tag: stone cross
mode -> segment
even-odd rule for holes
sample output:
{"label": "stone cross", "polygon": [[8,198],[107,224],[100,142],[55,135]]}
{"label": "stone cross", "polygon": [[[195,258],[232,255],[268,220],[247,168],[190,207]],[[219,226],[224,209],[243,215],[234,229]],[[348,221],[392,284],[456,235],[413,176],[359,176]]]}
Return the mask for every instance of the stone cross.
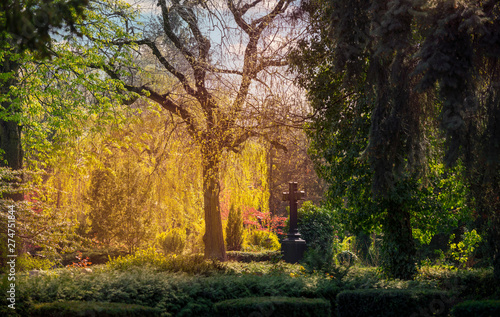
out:
{"label": "stone cross", "polygon": [[286,201],[288,200],[290,205],[290,225],[289,229],[288,238],[291,239],[294,237],[298,238],[300,235],[297,228],[297,201],[304,199],[305,195],[305,191],[297,191],[298,186],[297,182],[289,182],[289,192],[283,192],[283,200]]}

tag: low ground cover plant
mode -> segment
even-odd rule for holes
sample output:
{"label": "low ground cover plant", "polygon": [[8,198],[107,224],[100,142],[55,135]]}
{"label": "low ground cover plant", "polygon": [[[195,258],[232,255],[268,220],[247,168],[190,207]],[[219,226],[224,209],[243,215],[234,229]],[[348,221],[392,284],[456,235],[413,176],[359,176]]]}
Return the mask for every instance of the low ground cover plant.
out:
{"label": "low ground cover plant", "polygon": [[455,306],[452,310],[452,317],[466,317],[470,316],[481,317],[500,316],[500,300],[484,300],[482,301],[466,301]]}
{"label": "low ground cover plant", "polygon": [[217,316],[224,317],[245,317],[259,314],[264,316],[281,317],[297,316],[308,317],[331,316],[331,309],[329,301],[323,299],[286,297],[248,297],[223,301],[215,304],[214,309]]}
{"label": "low ground cover plant", "polygon": [[448,316],[449,311],[454,302],[454,298],[447,292],[438,290],[400,289],[360,289],[356,290],[350,290],[341,292],[337,297],[337,311],[339,315],[343,317],[366,316],[379,317],[425,315],[440,316]]}
{"label": "low ground cover plant", "polygon": [[97,302],[68,301],[64,302],[43,303],[34,305],[30,313],[30,317],[45,317],[49,316],[60,317],[92,317],[96,316],[117,317],[121,317],[125,316],[130,317],[160,317],[162,313],[160,309],[131,304],[121,303]]}
{"label": "low ground cover plant", "polygon": [[[342,292],[367,289],[377,294],[384,292],[388,294],[400,294],[405,291],[419,299],[425,294],[436,292],[445,292],[449,303],[487,296],[492,299],[500,294],[495,293],[496,287],[491,281],[493,270],[423,271],[416,280],[406,281],[384,279],[379,271],[373,267],[351,267],[345,276],[339,279],[320,271],[309,273],[299,264],[289,264],[282,262],[225,263],[223,270],[208,268],[209,274],[201,274],[182,266],[189,262],[188,268],[196,266],[186,258],[176,263],[179,271],[165,270],[166,266],[172,268],[174,260],[157,260],[151,252],[149,259],[145,253],[142,259],[157,263],[158,267],[144,264],[138,256],[113,260],[107,265],[93,266],[93,273],[85,274],[76,269],[57,269],[36,277],[21,273],[18,278],[18,296],[25,306],[31,307],[35,304],[62,301],[86,301],[127,303],[156,308],[166,316],[214,316],[216,304],[226,300],[253,297],[289,297],[320,298],[329,301],[333,315],[337,310],[338,295]],[[197,263],[209,266],[211,261]],[[422,309],[429,311],[429,302]],[[485,284],[479,288],[478,282]],[[438,305],[432,309],[439,309]]]}

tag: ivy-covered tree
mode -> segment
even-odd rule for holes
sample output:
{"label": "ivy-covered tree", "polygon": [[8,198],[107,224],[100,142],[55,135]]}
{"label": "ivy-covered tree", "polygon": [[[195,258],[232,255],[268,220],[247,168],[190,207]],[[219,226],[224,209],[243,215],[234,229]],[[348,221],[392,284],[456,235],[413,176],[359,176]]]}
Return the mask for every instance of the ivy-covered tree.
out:
{"label": "ivy-covered tree", "polygon": [[[342,191],[344,184],[372,195],[361,199],[376,207],[366,215],[385,215],[381,220],[388,260],[385,265],[390,275],[402,278],[411,278],[415,272],[414,246],[411,223],[432,206],[432,201],[422,196],[422,188],[425,174],[433,168],[429,163],[443,153],[442,158],[448,165],[463,164],[472,203],[489,222],[490,242],[496,251],[498,238],[495,222],[498,214],[495,194],[498,183],[498,113],[496,85],[498,49],[495,39],[498,35],[499,8],[496,1],[441,1],[437,2],[416,0],[384,1],[370,0],[340,1],[303,1],[303,8],[309,13],[313,37],[302,46],[307,48],[298,54],[298,60],[307,61],[302,83],[307,88],[316,111],[314,138],[318,156],[325,158],[329,165],[322,167],[337,184],[330,188]],[[442,151],[439,132],[437,126],[443,131],[446,142]],[[353,138],[351,144],[341,142],[348,139],[348,134]],[[345,160],[349,153],[353,154],[352,160]],[[357,212],[371,208],[357,208]],[[498,255],[494,255],[497,268]],[[356,172],[355,167],[363,168]]]}
{"label": "ivy-covered tree", "polygon": [[[384,240],[387,261],[385,265],[389,274],[401,278],[410,278],[415,272],[415,248],[412,235],[411,215],[397,189],[416,176],[411,170],[420,163],[414,159],[419,156],[405,151],[416,148],[414,143],[418,141],[410,130],[415,124],[410,103],[415,102],[414,92],[409,87],[409,75],[413,66],[410,58],[404,58],[416,44],[406,32],[398,32],[398,41],[380,44],[390,37],[370,37],[371,19],[383,19],[379,6],[384,4],[374,1],[337,1],[331,2],[311,1],[304,4],[304,9],[310,13],[312,33],[316,35],[302,47],[308,48],[298,53],[296,65],[300,65],[300,61],[312,61],[299,67],[302,85],[309,89],[309,95],[316,112],[311,134],[314,141],[312,154],[317,158],[325,158],[328,164],[319,166],[319,173],[331,184],[329,195],[331,204],[347,213],[351,222],[347,227],[355,232],[368,231],[377,223],[381,223],[385,234]],[[386,52],[374,52],[375,44],[385,45]],[[402,29],[412,20],[401,19]]]}

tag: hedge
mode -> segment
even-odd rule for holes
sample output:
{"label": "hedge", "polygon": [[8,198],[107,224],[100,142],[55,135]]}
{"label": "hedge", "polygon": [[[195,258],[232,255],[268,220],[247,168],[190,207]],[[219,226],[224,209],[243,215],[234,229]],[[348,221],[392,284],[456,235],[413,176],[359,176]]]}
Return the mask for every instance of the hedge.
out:
{"label": "hedge", "polygon": [[383,317],[396,316],[400,317],[409,316],[447,316],[452,305],[451,298],[448,293],[443,291],[429,290],[425,291],[421,290],[409,290],[367,289],[355,290],[343,291],[337,295],[337,312],[340,317],[360,316]]}
{"label": "hedge", "polygon": [[161,310],[154,308],[144,306],[121,303],[95,302],[73,301],[67,301],[63,302],[58,302],[35,304],[31,316],[34,317],[44,317],[48,316],[55,317],[84,317],[88,316],[97,317],[110,317],[114,316],[125,317],[155,317],[161,315]]}
{"label": "hedge", "polygon": [[331,316],[331,311],[330,302],[324,299],[316,298],[279,297],[248,297],[223,301],[215,304],[214,307],[216,316],[225,317],[244,317],[253,316],[280,317],[324,317]]}
{"label": "hedge", "polygon": [[248,263],[251,262],[255,262],[270,261],[276,259],[281,259],[281,251],[273,251],[253,252],[231,251],[226,252],[228,260]]}
{"label": "hedge", "polygon": [[493,317],[500,316],[500,300],[484,300],[480,301],[466,301],[459,304],[453,307],[452,312],[452,316],[457,317],[473,316],[478,317]]}

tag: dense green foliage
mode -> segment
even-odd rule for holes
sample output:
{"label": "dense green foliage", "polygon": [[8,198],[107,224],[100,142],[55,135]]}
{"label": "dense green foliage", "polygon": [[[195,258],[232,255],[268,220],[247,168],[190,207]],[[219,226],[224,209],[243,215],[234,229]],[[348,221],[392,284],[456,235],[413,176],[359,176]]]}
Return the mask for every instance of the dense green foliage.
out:
{"label": "dense green foliage", "polygon": [[48,2],[43,1],[6,0],[1,2],[0,7],[0,44],[3,48],[6,42],[14,43],[20,47],[16,50],[20,52],[28,49],[36,52],[45,57],[50,55],[51,41],[51,32],[57,31],[61,31],[78,33],[75,27],[78,21],[79,17],[83,15],[84,8],[88,4],[89,0],[61,0]]}
{"label": "dense green foliage", "polygon": [[305,240],[309,248],[316,248],[330,254],[333,252],[333,242],[335,238],[335,233],[339,231],[336,227],[337,225],[335,212],[326,208],[315,206],[309,201],[305,201],[298,210],[298,221],[297,225],[301,238]]}
{"label": "dense green foliage", "polygon": [[334,250],[334,242],[338,237],[334,235],[340,231],[336,222],[336,216],[335,212],[327,208],[315,206],[309,201],[305,201],[298,210],[298,230],[302,237],[306,242],[307,249],[302,262],[306,269],[312,272],[314,270],[330,270],[335,263],[334,256],[337,250]]}
{"label": "dense green foliage", "polygon": [[178,256],[174,254],[167,254],[167,255],[157,252],[153,247],[145,250],[140,250],[133,254],[118,257],[110,260],[106,265],[109,269],[123,271],[145,267],[152,268],[153,270],[171,272],[182,272],[190,274],[210,275],[216,272],[224,272],[225,268],[220,262],[207,260],[200,254],[182,255]]}
{"label": "dense green foliage", "polygon": [[486,300],[482,301],[466,301],[461,303],[454,306],[451,313],[453,317],[464,317],[468,316],[487,317],[492,317],[500,315],[500,300]]}
{"label": "dense green foliage", "polygon": [[231,251],[227,251],[228,260],[232,261],[236,261],[244,263],[252,262],[269,261],[277,260],[281,259],[281,251],[271,251],[253,252]]}
{"label": "dense green foliage", "polygon": [[[29,308],[35,303],[63,301],[89,301],[126,303],[158,308],[168,316],[214,316],[214,304],[225,300],[252,297],[267,297],[271,296],[288,297],[322,298],[329,301],[334,313],[337,303],[337,295],[343,291],[349,290],[372,289],[369,298],[376,299],[381,293],[379,303],[388,299],[392,294],[401,299],[398,303],[409,308],[412,304],[407,302],[408,297],[418,301],[429,294],[441,294],[435,291],[445,291],[447,296],[437,298],[450,305],[468,299],[484,298],[499,299],[498,287],[494,282],[492,270],[450,270],[431,268],[427,272],[422,271],[414,281],[384,280],[375,268],[364,268],[352,267],[341,280],[323,273],[306,274],[301,266],[282,263],[255,262],[246,264],[233,262],[218,267],[206,267],[205,275],[190,269],[197,259],[179,260],[176,265],[183,268],[178,273],[162,272],[162,265],[168,261],[163,257],[142,257],[128,258],[128,265],[116,266],[94,267],[91,274],[85,273],[79,269],[60,269],[29,277],[27,274],[19,274],[17,282],[17,296],[20,311]],[[422,311],[428,313],[441,307],[431,296],[429,301],[421,305]],[[353,309],[362,310],[364,305],[357,301]],[[123,259],[117,262],[124,264]]]}
{"label": "dense green foliage", "polygon": [[154,272],[143,267],[122,271],[95,272],[91,274],[81,274],[75,273],[72,277],[71,272],[64,272],[58,276],[45,276],[28,278],[20,283],[19,293],[27,294],[35,302],[51,302],[60,300],[99,301],[127,303],[159,308],[165,313],[175,316],[211,316],[213,312],[213,305],[219,301],[247,297],[275,296],[296,297],[322,297],[328,299],[334,299],[339,290],[335,285],[326,281],[316,281],[312,289],[309,278],[292,278],[287,274],[280,274],[260,276],[253,274],[244,274],[240,276],[228,275],[215,275],[211,277],[189,276],[184,274],[178,275]]}
{"label": "dense green foliage", "polygon": [[[29,316],[29,313],[32,308],[33,303],[30,297],[30,292],[21,292],[16,288],[12,289],[11,287],[12,281],[8,281],[8,275],[5,274],[0,277],[0,292],[5,295],[0,298],[0,315],[5,316],[20,317]],[[10,301],[11,294],[13,294],[14,302]],[[13,309],[8,306],[14,304],[15,309]]]}
{"label": "dense green foliage", "polygon": [[396,316],[407,317],[417,315],[429,314],[433,316],[447,316],[453,303],[450,294],[442,291],[402,290],[382,290],[352,290],[340,292],[337,298],[337,308],[339,316],[343,317],[364,316],[382,317],[383,316]]}
{"label": "dense green foliage", "polygon": [[161,312],[159,309],[137,305],[122,303],[99,302],[87,301],[62,301],[64,302],[43,303],[34,305],[33,309],[30,316],[37,317],[44,317],[48,316],[59,317],[76,317],[78,316],[85,317],[150,317],[160,316]]}
{"label": "dense green foliage", "polygon": [[[498,103],[496,82],[499,53],[493,39],[498,37],[499,6],[495,1],[387,1],[370,0],[344,1],[302,1],[302,8],[308,15],[310,37],[303,41],[292,57],[299,84],[308,90],[309,99],[314,110],[314,120],[309,126],[309,134],[313,140],[311,152],[316,160],[320,176],[329,183],[328,202],[340,210],[348,229],[356,234],[380,228],[384,232],[383,269],[391,276],[402,278],[414,277],[417,246],[413,234],[422,242],[438,233],[437,218],[447,225],[463,226],[474,208],[486,221],[478,219],[477,223],[489,236],[488,240],[499,272],[498,249],[498,200],[493,193],[498,191],[498,167],[500,163],[498,152]],[[459,168],[442,170],[442,164]]]}
{"label": "dense green foliage", "polygon": [[217,316],[226,317],[236,316],[241,317],[251,316],[253,314],[261,314],[267,316],[283,317],[290,316],[301,316],[308,317],[310,316],[327,317],[331,316],[330,303],[323,299],[297,298],[289,297],[249,297],[247,298],[235,299],[223,301],[215,304],[214,309]]}

